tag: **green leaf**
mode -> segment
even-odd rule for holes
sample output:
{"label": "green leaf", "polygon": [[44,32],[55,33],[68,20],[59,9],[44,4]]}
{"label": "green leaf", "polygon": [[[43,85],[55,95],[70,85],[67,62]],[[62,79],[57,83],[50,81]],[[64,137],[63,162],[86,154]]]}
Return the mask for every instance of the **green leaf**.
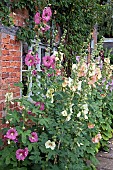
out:
{"label": "green leaf", "polygon": [[14,83],[14,85],[18,87],[23,88],[23,83],[21,82],[17,83]]}

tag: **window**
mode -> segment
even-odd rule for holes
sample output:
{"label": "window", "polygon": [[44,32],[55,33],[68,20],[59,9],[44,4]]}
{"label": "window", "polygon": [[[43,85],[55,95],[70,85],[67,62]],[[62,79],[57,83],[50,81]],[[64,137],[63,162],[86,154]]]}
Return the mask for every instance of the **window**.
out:
{"label": "window", "polygon": [[[22,64],[21,69],[22,67],[21,72],[21,80],[23,84],[23,86],[24,86],[22,91],[21,92],[21,97],[22,95],[26,96],[27,95],[28,87],[28,82],[29,80],[30,82],[30,86],[29,86],[31,89],[32,85],[32,78],[30,78],[30,81],[28,78],[27,73],[30,69],[30,65],[29,68],[25,63],[25,59],[26,55],[28,52],[28,50],[34,51],[34,45],[33,45],[29,48],[27,44],[25,43],[23,44],[22,57]],[[40,59],[40,63],[39,65],[38,63],[36,67],[38,71],[41,71],[42,59],[42,57],[49,54],[50,53],[46,51],[47,45],[40,43],[39,44],[39,48],[37,50],[38,56]],[[32,93],[31,90],[29,93],[29,98]],[[39,78],[39,76],[36,77]]]}

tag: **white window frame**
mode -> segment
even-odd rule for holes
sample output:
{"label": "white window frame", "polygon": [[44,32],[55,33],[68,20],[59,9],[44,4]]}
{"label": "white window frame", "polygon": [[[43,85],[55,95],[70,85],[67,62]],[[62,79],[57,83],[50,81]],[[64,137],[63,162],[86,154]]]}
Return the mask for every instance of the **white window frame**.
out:
{"label": "white window frame", "polygon": [[[37,67],[37,71],[41,71],[42,58],[41,54],[42,56],[42,49],[45,49],[49,46],[46,44],[39,43],[37,52],[38,54],[39,60],[40,58],[40,62],[41,63],[37,64],[36,69]],[[31,66],[28,66],[28,70],[22,70],[23,66],[22,68],[23,60],[23,59],[21,56],[21,79],[20,77],[22,83],[22,73],[30,70],[31,68]],[[32,91],[30,90],[32,87],[32,78],[31,76],[29,87],[29,91],[30,91],[28,95],[28,97],[29,99],[32,94]],[[32,46],[27,49],[33,51],[33,46],[34,48],[35,44],[36,43],[32,44]],[[22,42],[21,45],[21,55],[22,57],[23,46]],[[45,55],[50,55],[50,52],[45,52]],[[21,89],[20,95],[22,98],[22,91]],[[37,78],[38,79],[41,77],[38,75]]]}

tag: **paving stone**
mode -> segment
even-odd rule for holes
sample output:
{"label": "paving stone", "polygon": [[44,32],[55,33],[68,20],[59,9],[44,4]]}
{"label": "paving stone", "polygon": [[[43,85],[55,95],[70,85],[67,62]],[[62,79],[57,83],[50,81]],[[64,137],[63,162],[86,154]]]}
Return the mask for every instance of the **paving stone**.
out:
{"label": "paving stone", "polygon": [[109,159],[101,157],[98,157],[99,162],[100,162],[97,168],[97,170],[113,170],[113,159]]}
{"label": "paving stone", "polygon": [[113,137],[109,142],[109,146],[108,146],[109,148],[109,152],[105,152],[101,151],[96,155],[98,156],[96,156],[99,162],[98,167],[97,165],[97,170],[113,170]]}

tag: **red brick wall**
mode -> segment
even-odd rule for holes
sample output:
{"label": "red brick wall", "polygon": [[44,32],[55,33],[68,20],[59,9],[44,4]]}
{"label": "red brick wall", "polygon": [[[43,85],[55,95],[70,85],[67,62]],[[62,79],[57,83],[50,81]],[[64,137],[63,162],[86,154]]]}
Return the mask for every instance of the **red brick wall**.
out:
{"label": "red brick wall", "polygon": [[[15,11],[11,12],[10,16],[12,17],[14,22],[14,26],[10,28],[8,28],[2,25],[0,25],[0,127],[3,126],[1,123],[2,118],[5,114],[4,110],[5,106],[5,101],[4,103],[6,93],[11,91],[14,95],[14,98],[16,98],[20,97],[20,90],[19,88],[14,86],[14,83],[16,83],[20,81],[21,73],[21,42],[17,41],[16,38],[16,34],[17,26],[23,26],[27,23],[25,23],[25,19],[28,18],[28,12],[26,9],[18,10],[16,9]],[[10,87],[10,91],[9,89]],[[14,105],[13,107],[15,107]]]}
{"label": "red brick wall", "polygon": [[[14,86],[14,82],[15,83],[20,81],[21,67],[21,43],[18,41],[16,41],[16,36],[14,34],[10,34],[10,32],[7,33],[6,30],[2,30],[1,34],[0,32],[1,42],[0,65],[0,84],[0,117],[3,112],[4,115],[3,111],[3,107],[5,107],[4,102],[6,92],[11,91],[14,93],[14,97],[20,97],[20,90],[19,88]],[[9,90],[10,89],[12,90]]]}

